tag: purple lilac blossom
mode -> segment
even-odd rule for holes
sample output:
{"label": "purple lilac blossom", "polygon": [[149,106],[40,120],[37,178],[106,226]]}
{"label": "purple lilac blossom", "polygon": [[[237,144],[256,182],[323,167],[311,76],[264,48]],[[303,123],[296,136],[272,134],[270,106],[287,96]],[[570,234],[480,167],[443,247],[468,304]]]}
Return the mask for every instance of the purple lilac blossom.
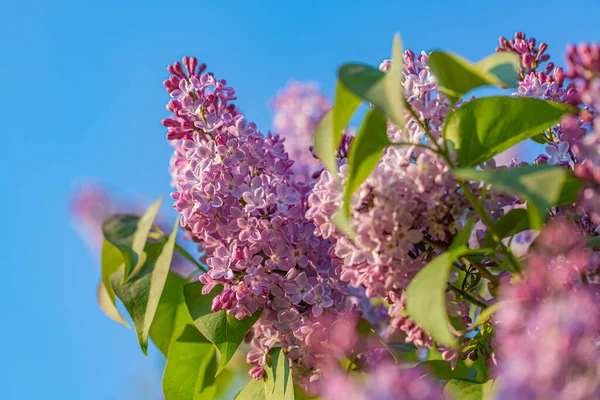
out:
{"label": "purple lilac blossom", "polygon": [[292,360],[297,382],[311,382],[318,373],[317,356],[326,349],[314,342],[329,329],[330,321],[361,314],[344,297],[350,293],[346,283],[342,282],[329,254],[330,240],[313,235],[316,227],[305,215],[308,208],[308,197],[312,188],[310,183],[298,182],[292,170],[293,163],[279,135],[261,133],[254,123],[246,121],[231,102],[235,97],[235,92],[227,83],[198,68],[196,59],[185,57],[182,64],[176,61],[168,70],[172,75],[164,84],[172,98],[166,108],[173,114],[162,122],[168,129],[167,139],[173,141],[175,149],[170,168],[176,190],[172,194],[175,209],[181,214],[181,223],[193,239],[203,244],[208,272],[200,277],[206,294],[219,284],[223,290],[214,298],[212,311],[225,310],[240,320],[262,309],[262,315],[248,335],[252,345],[246,361],[255,365],[250,372],[255,379],[262,376],[267,353],[276,344],[280,345]]}
{"label": "purple lilac blossom", "polygon": [[318,85],[313,82],[302,82],[291,80],[277,95],[272,101],[271,106],[274,112],[272,125],[275,131],[286,139],[285,146],[290,157],[294,162],[291,168],[296,175],[296,180],[308,181],[316,171],[322,168],[321,164],[313,155],[311,151],[312,143],[312,135],[317,124],[331,107],[330,101],[319,89]]}
{"label": "purple lilac blossom", "polygon": [[371,370],[363,379],[357,379],[339,371],[327,375],[328,378],[323,386],[321,394],[326,400],[369,400],[373,399],[384,400],[394,400],[398,399],[413,400],[439,400],[444,398],[440,385],[431,379],[420,370],[411,368],[400,369],[392,363],[384,363]]}
{"label": "purple lilac blossom", "polygon": [[580,277],[587,267],[589,254],[585,247],[584,237],[575,226],[558,219],[551,222],[541,233],[536,243],[536,249],[529,254],[527,278],[517,283],[503,286],[501,299],[511,301],[501,308],[495,317],[497,336],[495,342],[499,356],[498,374],[501,384],[497,399],[539,399],[543,398],[562,399],[596,399],[600,397],[600,352],[597,346],[600,333],[600,312],[598,297],[599,288],[597,284],[583,284]]}

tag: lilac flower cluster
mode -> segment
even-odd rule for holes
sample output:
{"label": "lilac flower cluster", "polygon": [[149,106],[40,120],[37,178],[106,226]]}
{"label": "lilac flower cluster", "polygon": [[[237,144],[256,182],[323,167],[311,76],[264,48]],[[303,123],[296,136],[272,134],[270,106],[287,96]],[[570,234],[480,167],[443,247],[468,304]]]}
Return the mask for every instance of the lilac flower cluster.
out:
{"label": "lilac flower cluster", "polygon": [[116,202],[100,185],[88,182],[77,190],[72,197],[70,207],[71,214],[74,224],[81,232],[84,239],[88,242],[95,252],[100,253],[103,237],[102,228],[102,224],[105,218],[118,212],[127,212],[125,206],[119,206]]}
{"label": "lilac flower cluster", "polygon": [[594,284],[583,284],[580,278],[587,267],[589,259],[583,235],[572,225],[560,220],[555,220],[543,230],[536,242],[536,249],[528,257],[528,275],[522,282],[504,287],[501,299],[511,301],[500,309],[495,319],[497,330],[496,345],[500,356],[497,374],[503,378],[498,399],[522,398],[527,399],[545,398],[560,399],[590,399],[600,397],[600,353],[597,347],[600,330],[600,310],[598,300],[599,286]]}
{"label": "lilac flower cluster", "polygon": [[272,125],[275,131],[286,139],[286,150],[294,163],[291,170],[298,176],[296,180],[308,182],[322,167],[320,163],[312,154],[310,150],[312,146],[312,134],[317,124],[331,107],[330,101],[319,89],[318,85],[314,82],[306,83],[292,80],[288,83],[286,87],[279,91],[271,105],[274,112]]}
{"label": "lilac flower cluster", "polygon": [[[566,81],[567,75],[563,68],[550,61],[550,54],[544,54],[548,46],[543,42],[536,48],[536,38],[527,39],[524,33],[517,32],[514,39],[508,40],[502,37],[499,39],[500,45],[496,51],[512,51],[518,53],[522,59],[522,78],[514,95],[538,98],[574,105],[579,103],[579,93],[574,83]],[[560,165],[567,167],[572,166],[577,160],[577,149],[581,147],[581,142],[586,131],[581,126],[586,120],[573,115],[565,115],[560,123],[545,134],[545,138],[548,143],[546,150],[547,154],[540,155],[536,160],[536,164],[545,163]]]}
{"label": "lilac flower cluster", "polygon": [[[441,242],[449,241],[456,230],[457,222],[465,210],[465,202],[458,193],[458,184],[449,173],[447,164],[434,154],[415,146],[388,147],[378,166],[354,196],[352,206],[352,220],[357,236],[353,241],[338,232],[330,218],[342,203],[343,188],[347,167],[342,163],[337,181],[328,171],[323,172],[309,197],[310,208],[307,215],[316,225],[318,235],[326,239],[335,239],[333,253],[336,264],[341,267],[341,279],[350,283],[354,287],[364,286],[368,297],[378,296],[386,297],[392,291],[398,292],[407,287],[411,279],[434,255],[426,244],[424,249],[415,247],[425,239]],[[448,102],[436,89],[436,85],[427,66],[427,56],[423,53],[417,56],[410,50],[405,52],[405,78],[403,92],[423,124],[428,124],[433,135],[438,138],[448,107]],[[388,124],[388,135],[392,141],[419,143],[426,134],[420,125],[408,115],[406,125],[401,128]],[[380,68],[385,71],[389,66],[389,62],[384,62]]]}
{"label": "lilac flower cluster", "polygon": [[330,374],[327,382],[322,391],[323,398],[330,400],[343,400],[347,399],[360,400],[376,399],[381,400],[394,400],[398,399],[415,400],[439,400],[444,398],[442,391],[437,383],[430,380],[428,376],[424,376],[424,372],[417,369],[400,369],[392,363],[383,363],[369,372],[365,379],[361,380],[355,379],[340,372]]}
{"label": "lilac flower cluster", "polygon": [[595,224],[600,225],[600,99],[600,44],[582,44],[577,47],[571,45],[568,50],[567,59],[569,68],[567,75],[577,84],[580,95],[582,109],[580,113],[580,118],[585,124],[587,133],[582,142],[579,151],[581,161],[574,167],[577,176],[588,181],[589,185],[582,192],[580,203],[581,208],[587,213]]}
{"label": "lilac flower cluster", "polygon": [[166,108],[174,114],[162,122],[170,130],[166,137],[176,142],[171,167],[176,190],[172,195],[175,209],[181,214],[181,223],[194,239],[202,243],[209,271],[200,277],[206,294],[219,284],[224,288],[214,299],[212,311],[224,310],[240,319],[262,310],[261,318],[252,330],[248,362],[257,365],[249,372],[256,378],[262,377],[267,354],[276,343],[285,349],[299,376],[311,376],[317,368],[315,361],[318,348],[314,346],[315,337],[327,329],[326,321],[333,315],[341,317],[354,313],[356,308],[345,304],[344,297],[348,292],[328,254],[330,243],[327,239],[314,236],[315,226],[305,217],[310,186],[293,180],[292,163],[280,137],[270,133],[265,137],[253,123],[248,123],[230,102],[235,96],[233,89],[200,68],[194,58],[183,58],[183,67],[178,61],[168,68],[172,75],[165,85],[172,98]]}

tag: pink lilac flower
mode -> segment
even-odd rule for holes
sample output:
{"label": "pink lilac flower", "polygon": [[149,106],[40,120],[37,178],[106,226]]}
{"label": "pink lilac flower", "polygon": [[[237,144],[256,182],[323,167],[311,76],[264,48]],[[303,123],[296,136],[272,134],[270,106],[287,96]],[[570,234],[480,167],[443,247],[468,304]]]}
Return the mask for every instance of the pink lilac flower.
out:
{"label": "pink lilac flower", "polygon": [[580,278],[588,263],[588,257],[583,236],[575,230],[575,227],[557,219],[544,229],[538,238],[536,250],[529,255],[527,276],[523,281],[504,287],[501,299],[511,301],[500,309],[495,319],[497,330],[496,345],[500,356],[497,374],[502,377],[498,399],[522,398],[527,399],[549,398],[558,399],[591,399],[600,397],[600,352],[597,346],[600,329],[600,306],[597,295],[598,284],[584,285]]}
{"label": "pink lilac flower", "polygon": [[314,173],[321,168],[321,164],[312,154],[310,150],[312,143],[312,135],[316,126],[320,120],[331,107],[329,100],[319,89],[316,83],[308,82],[290,81],[277,95],[273,100],[271,106],[274,111],[273,122],[273,129],[286,139],[286,148],[293,162],[292,171],[297,175],[295,179],[305,181],[311,178]]}
{"label": "pink lilac flower", "polygon": [[[175,143],[171,169],[175,190],[172,194],[175,209],[181,214],[181,223],[192,239],[202,244],[205,251],[204,260],[209,267],[208,272],[200,276],[206,294],[219,284],[224,288],[213,300],[212,311],[225,310],[240,320],[262,309],[262,315],[251,331],[251,350],[246,361],[256,365],[249,373],[258,380],[263,374],[266,354],[276,344],[282,347],[293,361],[293,366],[300,381],[308,381],[318,374],[317,355],[329,349],[313,345],[319,336],[326,333],[334,319],[355,313],[355,308],[346,298],[349,292],[329,254],[330,239],[314,236],[315,225],[305,216],[313,181],[303,182],[293,170],[294,164],[284,146],[283,137],[269,133],[263,136],[254,123],[246,121],[230,101],[235,99],[235,92],[226,82],[198,69],[194,58],[183,58],[183,65],[178,62],[169,67],[170,77],[164,84],[172,99],[166,107],[172,114],[162,122],[168,130],[167,138]],[[315,91],[292,86],[289,93],[274,103],[279,113],[295,113],[277,118],[276,128],[293,136],[292,140],[310,141],[311,130],[328,105]],[[299,157],[302,161],[311,155],[307,145],[306,153]],[[299,117],[299,103],[306,114]],[[300,118],[305,118],[299,130]]]}
{"label": "pink lilac flower", "polygon": [[433,381],[421,371],[417,369],[400,369],[392,363],[384,363],[373,369],[364,379],[357,379],[338,371],[327,374],[321,392],[322,397],[329,400],[368,400],[372,399],[387,400],[405,399],[410,400],[438,400],[444,398],[440,385]]}
{"label": "pink lilac flower", "polygon": [[[333,248],[334,262],[341,267],[341,279],[350,283],[354,287],[365,286],[367,297],[377,296],[386,297],[390,291],[399,292],[406,288],[411,279],[433,256],[429,251],[422,252],[414,246],[426,237],[435,241],[448,242],[456,231],[456,223],[465,210],[466,203],[458,191],[458,184],[451,175],[445,162],[434,154],[417,147],[406,146],[388,148],[376,169],[353,197],[351,217],[357,237],[351,241],[336,230],[331,218],[341,204],[343,194],[342,190],[347,168],[343,160],[340,167],[339,179],[335,179],[328,170],[323,172],[308,198],[310,207],[306,215],[316,225],[316,234],[326,239],[336,239]],[[410,50],[405,52],[405,82],[401,89],[416,113],[422,117],[422,122],[428,124],[433,135],[439,138],[449,102],[436,90],[436,86],[427,66],[427,56],[423,53],[417,56]],[[410,141],[418,144],[426,134],[408,114],[406,126],[401,129],[392,124],[388,124],[388,135],[392,141]],[[383,62],[381,68],[385,70],[390,63]]]}

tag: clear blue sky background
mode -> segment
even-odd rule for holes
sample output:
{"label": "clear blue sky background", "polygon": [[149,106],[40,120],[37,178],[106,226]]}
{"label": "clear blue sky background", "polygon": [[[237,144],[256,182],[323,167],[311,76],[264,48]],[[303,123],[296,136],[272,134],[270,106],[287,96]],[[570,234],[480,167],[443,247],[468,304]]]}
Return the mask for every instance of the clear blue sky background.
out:
{"label": "clear blue sky background", "polygon": [[291,78],[317,81],[331,94],[337,65],[345,61],[363,61],[376,65],[388,55],[394,31],[402,32],[405,46],[416,50],[449,49],[475,60],[493,52],[499,35],[511,35],[519,29],[547,42],[556,60],[561,60],[567,41],[600,40],[600,1],[576,1],[393,1],[179,1],[4,1],[0,1],[0,80],[3,93],[0,102],[4,131],[0,149],[1,197],[0,264],[3,276],[0,297],[3,313],[0,324],[0,399],[117,399],[150,398],[160,384],[150,385],[143,379],[156,373],[158,360],[143,358],[132,332],[106,318],[97,307],[95,293],[99,274],[95,258],[70,225],[67,202],[74,187],[89,178],[101,181],[125,196],[143,194],[149,200],[169,193],[168,162],[170,151],[160,119],[167,115],[163,105],[169,99],[160,82],[167,77],[165,66],[184,55],[194,55],[237,89],[239,107],[266,132],[270,125],[269,99]]}

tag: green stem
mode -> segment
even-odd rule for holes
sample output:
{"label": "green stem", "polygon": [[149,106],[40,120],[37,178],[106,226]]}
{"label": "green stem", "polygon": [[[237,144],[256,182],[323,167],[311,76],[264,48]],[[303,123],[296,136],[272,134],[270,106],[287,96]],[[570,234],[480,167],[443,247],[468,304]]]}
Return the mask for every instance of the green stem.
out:
{"label": "green stem", "polygon": [[423,148],[431,151],[437,154],[439,152],[431,147],[421,143],[403,142],[392,142],[391,145],[394,146],[413,146]]}
{"label": "green stem", "polygon": [[436,242],[426,237],[423,237],[422,241],[431,246],[432,247],[436,248],[438,250],[444,251],[448,250],[448,246],[444,244]]}
{"label": "green stem", "polygon": [[486,278],[496,286],[499,284],[499,280],[497,276],[493,275],[487,268],[480,263],[470,259],[466,256],[463,256],[471,265],[475,267],[482,276]]}
{"label": "green stem", "polygon": [[442,156],[442,157],[446,158],[445,151],[440,146],[437,141],[433,136],[430,131],[428,125],[424,124],[417,115],[408,102],[405,99],[405,107],[409,112],[418,125],[424,130],[426,135],[429,139],[435,146],[437,150],[436,152]]}
{"label": "green stem", "polygon": [[[450,168],[454,168],[454,165],[448,154],[447,149],[442,149],[437,142],[431,133],[428,126],[420,120],[408,102],[405,99],[405,107],[425,132],[429,139],[433,142],[437,149],[437,153],[446,161]],[[481,203],[477,202],[474,196],[465,183],[459,180],[459,183],[465,194],[477,213],[479,214],[482,220],[491,231],[493,233],[492,223],[483,209],[483,197],[484,199],[486,189],[484,189]],[[513,254],[506,247],[498,238],[498,234],[493,234],[494,239],[500,246],[503,252],[510,262],[514,264],[515,269],[520,272],[520,267]],[[492,282],[498,285],[498,278],[489,272],[483,265],[479,264],[478,271]]]}
{"label": "green stem", "polygon": [[521,273],[521,268],[519,263],[513,254],[502,241],[499,235],[495,231],[493,223],[489,218],[487,214],[478,201],[476,200],[474,195],[464,181],[459,179],[458,182],[467,198],[476,212],[480,217],[482,221],[487,227],[491,234],[492,238],[500,248],[503,255],[506,257],[517,273]]}
{"label": "green stem", "polygon": [[467,292],[460,289],[450,284],[448,284],[448,288],[452,291],[460,295],[472,303],[476,305],[482,309],[485,309],[489,306]]}
{"label": "green stem", "polygon": [[178,244],[176,242],[175,247],[175,249],[187,260],[192,263],[200,270],[207,272],[207,269],[202,265],[194,259],[194,257],[189,254],[185,249]]}
{"label": "green stem", "polygon": [[[201,271],[207,272],[207,269],[202,265],[190,254],[182,247],[179,244],[175,243],[175,250],[181,254],[184,258],[196,266]],[[166,241],[168,237],[159,227],[154,224],[153,223],[153,227],[157,235],[156,235],[151,232],[149,235],[151,238],[159,240]]]}

